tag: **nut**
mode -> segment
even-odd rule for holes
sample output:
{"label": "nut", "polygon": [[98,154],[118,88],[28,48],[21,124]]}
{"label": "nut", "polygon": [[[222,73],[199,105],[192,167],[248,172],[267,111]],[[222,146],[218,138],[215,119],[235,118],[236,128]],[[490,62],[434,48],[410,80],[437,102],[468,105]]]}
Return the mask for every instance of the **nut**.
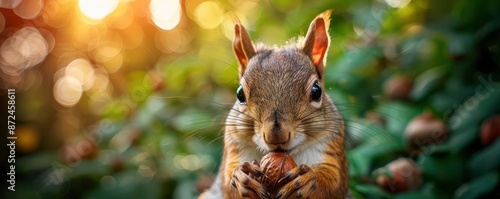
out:
{"label": "nut", "polygon": [[263,157],[260,163],[262,170],[266,174],[267,178],[262,178],[261,183],[268,188],[269,191],[273,196],[284,184],[285,186],[286,182],[280,182],[278,185],[278,181],[283,178],[286,173],[297,166],[292,157],[286,153],[280,152],[270,152]]}
{"label": "nut", "polygon": [[480,139],[483,146],[487,146],[494,142],[499,136],[500,138],[500,115],[494,115],[485,120],[482,124],[481,128]]}
{"label": "nut", "polygon": [[404,134],[404,138],[410,142],[414,148],[420,148],[432,144],[438,144],[443,142],[447,139],[448,135],[448,129],[444,122],[439,119],[434,117],[431,112],[427,111],[416,117],[410,121],[405,130]]}
{"label": "nut", "polygon": [[400,158],[391,162],[384,167],[376,170],[374,172],[378,186],[386,190],[394,193],[401,192],[409,190],[415,190],[419,188],[422,183],[422,170],[417,166],[413,160],[405,158]]}
{"label": "nut", "polygon": [[389,99],[398,100],[408,100],[409,97],[413,86],[413,80],[409,77],[405,75],[395,75],[390,78],[384,82],[383,89],[384,93]]}

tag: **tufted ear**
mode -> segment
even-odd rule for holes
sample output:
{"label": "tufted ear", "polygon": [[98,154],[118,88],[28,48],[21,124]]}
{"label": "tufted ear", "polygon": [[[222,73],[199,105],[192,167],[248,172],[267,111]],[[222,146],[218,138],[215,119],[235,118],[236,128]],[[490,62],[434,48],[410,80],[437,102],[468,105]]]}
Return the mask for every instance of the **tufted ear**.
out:
{"label": "tufted ear", "polygon": [[312,61],[320,79],[322,79],[326,62],[326,56],[329,46],[330,42],[330,38],[328,34],[328,30],[330,21],[331,9],[322,13],[315,18],[311,23],[309,29],[305,38],[304,43],[303,51],[309,56]]}
{"label": "tufted ear", "polygon": [[240,79],[242,77],[246,69],[248,62],[255,54],[255,52],[253,44],[245,28],[240,23],[236,23],[235,26],[235,36],[233,42],[233,49],[236,56],[238,60],[240,67],[239,71],[240,75]]}

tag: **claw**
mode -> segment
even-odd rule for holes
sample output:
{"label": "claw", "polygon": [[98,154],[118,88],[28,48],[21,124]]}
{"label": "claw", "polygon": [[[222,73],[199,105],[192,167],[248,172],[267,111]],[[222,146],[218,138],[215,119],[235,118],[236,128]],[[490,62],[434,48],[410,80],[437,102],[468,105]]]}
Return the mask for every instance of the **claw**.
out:
{"label": "claw", "polygon": [[267,175],[261,171],[255,171],[256,175],[257,173],[256,177],[266,176],[267,178]]}
{"label": "claw", "polygon": [[277,184],[281,184],[282,182],[289,181],[292,175],[291,173],[286,173],[282,178],[277,181]]}
{"label": "claw", "polygon": [[229,183],[233,186],[239,195],[244,198],[262,198],[266,199],[270,198],[269,193],[265,187],[260,182],[257,178],[265,176],[265,175],[260,169],[257,165],[252,164],[248,162],[242,162],[236,169],[233,173],[232,178]]}
{"label": "claw", "polygon": [[282,194],[284,193],[280,192],[276,195],[275,199],[279,199],[284,195]]}
{"label": "claw", "polygon": [[256,177],[264,176],[265,175],[260,169],[257,165],[250,164],[249,162],[245,162],[241,165],[241,169],[245,174],[249,175],[251,174],[255,176]]}
{"label": "claw", "polygon": [[260,167],[260,163],[256,160],[254,160],[253,159],[252,164],[258,167]]}
{"label": "claw", "polygon": [[317,180],[315,174],[311,168],[306,165],[299,165],[299,166],[291,170],[282,177],[278,182],[278,184],[284,184],[280,190],[276,193],[275,198],[302,198],[307,197],[316,190],[317,186]]}

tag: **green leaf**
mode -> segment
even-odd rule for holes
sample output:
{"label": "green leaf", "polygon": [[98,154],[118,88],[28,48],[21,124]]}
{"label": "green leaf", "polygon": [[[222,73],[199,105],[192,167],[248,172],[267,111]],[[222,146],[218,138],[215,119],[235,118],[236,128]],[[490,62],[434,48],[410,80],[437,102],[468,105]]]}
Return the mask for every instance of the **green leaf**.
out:
{"label": "green leaf", "polygon": [[375,185],[371,184],[360,184],[355,186],[355,189],[359,192],[366,195],[370,196],[370,198],[376,197],[383,198],[392,198],[392,195],[379,187]]}
{"label": "green leaf", "polygon": [[388,133],[381,125],[377,124],[374,123],[366,119],[356,119],[354,118],[347,121],[346,119],[346,133],[347,131],[346,140],[346,144],[349,148],[355,146],[359,144],[367,141],[374,136],[388,135]]}
{"label": "green leaf", "polygon": [[478,88],[474,95],[467,98],[465,102],[461,106],[457,108],[454,114],[450,117],[449,121],[449,125],[453,132],[461,132],[466,129],[470,126],[478,126],[483,119],[499,110],[500,110],[500,106],[497,105],[500,100],[500,87],[495,83],[491,82],[491,75],[487,78],[480,76],[479,79],[482,83]]}
{"label": "green leaf", "polygon": [[443,188],[452,189],[460,184],[464,177],[464,161],[458,156],[449,155],[445,156],[440,156],[425,154],[425,153],[418,158],[417,164],[422,168],[423,172],[424,180],[434,181],[437,184]]}
{"label": "green leaf", "polygon": [[493,172],[491,173],[487,173],[475,179],[468,183],[464,184],[458,188],[455,192],[454,198],[457,199],[464,199],[479,198],[479,197],[491,192],[495,188],[498,183],[499,179],[499,173],[497,172]]}
{"label": "green leaf", "polygon": [[470,126],[465,132],[461,133],[459,133],[451,134],[449,140],[444,143],[445,144],[430,146],[423,150],[424,151],[426,150],[431,152],[432,153],[451,153],[454,155],[458,155],[462,150],[468,146],[477,138],[478,128],[479,127],[474,126]]}
{"label": "green leaf", "polygon": [[422,198],[429,199],[430,199],[450,198],[450,196],[449,195],[445,195],[438,193],[442,190],[437,187],[431,182],[424,182],[424,183],[418,190],[402,192],[395,195],[394,199],[424,199]]}
{"label": "green leaf", "polygon": [[418,101],[422,99],[427,96],[440,85],[445,73],[444,67],[435,67],[425,71],[415,78],[414,85],[411,92],[410,96],[412,100]]}
{"label": "green leaf", "polygon": [[144,130],[148,130],[152,128],[152,124],[159,113],[165,111],[166,109],[166,105],[164,100],[160,98],[154,96],[150,96],[144,104],[139,110],[137,114],[136,118],[134,118],[134,124],[138,127]]}
{"label": "green leaf", "polygon": [[100,199],[117,198],[123,199],[146,198],[160,198],[160,187],[158,181],[155,179],[146,179],[136,173],[138,172],[127,172],[123,174],[116,176],[107,176],[110,182],[103,181],[101,177],[100,186],[95,189],[87,194],[86,194],[84,198]]}
{"label": "green leaf", "polygon": [[98,160],[82,160],[82,161],[70,171],[68,176],[71,180],[72,179],[84,176],[99,176],[107,174],[110,171],[108,167]]}
{"label": "green leaf", "polygon": [[353,169],[355,169],[354,173],[349,174],[354,177],[364,176],[368,176],[370,174],[370,170],[373,161],[378,157],[400,150],[402,146],[401,142],[398,142],[394,137],[389,134],[378,134],[369,138],[366,142],[359,146],[351,150],[347,153],[350,163]]}
{"label": "green leaf", "polygon": [[337,107],[344,119],[348,120],[350,118],[358,117],[359,115],[359,108],[350,95],[350,94],[340,89],[335,89],[326,85],[325,86],[326,92],[327,92]]}
{"label": "green leaf", "polygon": [[473,175],[476,176],[481,175],[485,173],[493,170],[500,167],[500,139],[497,139],[495,142],[486,148],[472,155],[469,162],[468,167]]}
{"label": "green leaf", "polygon": [[369,62],[373,59],[380,54],[380,49],[375,46],[368,46],[368,47],[360,49],[354,49],[346,52],[344,56],[334,65],[335,70],[350,71],[355,70],[361,68],[367,67]]}
{"label": "green leaf", "polygon": [[206,110],[195,108],[190,108],[186,109],[175,118],[171,118],[175,121],[174,123],[179,130],[183,132],[195,133],[199,131],[208,126],[213,125],[214,121],[213,120],[213,116],[206,111]]}
{"label": "green leaf", "polygon": [[474,40],[473,36],[474,35],[455,32],[447,36],[450,38],[449,50],[450,52],[453,56],[464,56],[469,53],[470,49],[472,49],[472,45],[474,45]]}
{"label": "green leaf", "polygon": [[350,196],[351,194],[352,198],[359,199],[364,199],[364,198],[361,193],[360,193],[356,190],[352,188],[348,191],[350,191]]}
{"label": "green leaf", "polygon": [[58,158],[56,154],[47,153],[45,152],[40,152],[42,153],[32,154],[34,155],[24,157],[17,160],[16,169],[18,172],[23,173],[38,171],[50,168],[53,162],[59,161],[58,160]]}
{"label": "green leaf", "polygon": [[434,194],[426,190],[422,191],[414,191],[406,192],[398,194],[393,198],[396,199],[421,199],[423,198],[428,199],[432,199],[437,198]]}
{"label": "green leaf", "polygon": [[388,102],[386,103],[382,103],[377,109],[380,114],[386,118],[387,124],[387,128],[389,132],[399,137],[403,134],[408,122],[412,120],[412,119],[423,111],[421,107],[407,103],[401,102]]}
{"label": "green leaf", "polygon": [[176,188],[174,192],[174,198],[185,198],[187,199],[196,197],[194,192],[195,190],[195,183],[191,180],[187,179],[183,179],[185,180],[180,181],[180,183]]}

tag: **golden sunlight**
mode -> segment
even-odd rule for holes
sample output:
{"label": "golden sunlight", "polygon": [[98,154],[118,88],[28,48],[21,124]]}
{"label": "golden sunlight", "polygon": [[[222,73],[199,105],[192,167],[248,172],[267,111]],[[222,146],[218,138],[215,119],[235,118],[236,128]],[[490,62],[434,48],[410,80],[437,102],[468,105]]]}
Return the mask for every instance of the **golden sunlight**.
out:
{"label": "golden sunlight", "polygon": [[151,18],[155,25],[160,28],[164,30],[170,30],[176,27],[180,21],[181,17],[181,6],[179,0],[151,0],[150,6]]}
{"label": "golden sunlight", "polygon": [[115,10],[119,2],[119,0],[79,0],[79,7],[82,13],[87,17],[94,20],[100,20],[104,18]]}

